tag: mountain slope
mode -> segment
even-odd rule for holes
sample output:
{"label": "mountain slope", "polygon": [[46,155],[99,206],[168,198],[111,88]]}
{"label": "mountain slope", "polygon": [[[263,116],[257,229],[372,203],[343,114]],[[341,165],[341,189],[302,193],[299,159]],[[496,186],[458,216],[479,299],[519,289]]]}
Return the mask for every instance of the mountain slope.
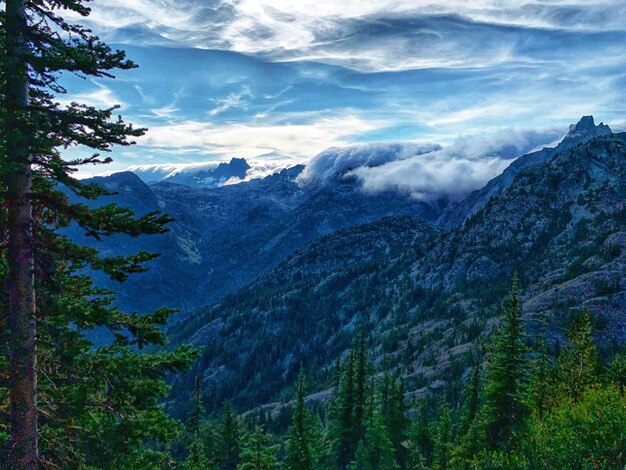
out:
{"label": "mountain slope", "polygon": [[[174,218],[170,233],[163,237],[149,237],[134,241],[107,241],[99,246],[108,251],[123,249],[141,248],[150,245],[163,256],[153,262],[149,271],[136,276],[125,285],[115,286],[123,307],[143,311],[164,305],[182,309],[188,312],[215,301],[245,285],[286,258],[291,253],[312,240],[335,231],[373,221],[392,215],[410,215],[433,223],[438,217],[448,201],[417,201],[406,194],[390,191],[371,194],[362,191],[357,179],[344,177],[345,172],[332,174],[322,181],[303,182],[298,179],[304,167],[300,165],[261,179],[213,188],[161,182],[147,186],[131,173],[123,173],[95,180],[120,194],[98,202],[114,202],[136,209],[141,213],[151,210],[161,210]],[[383,149],[378,146],[379,159]]]}
{"label": "mountain slope", "polygon": [[445,229],[452,229],[461,225],[470,217],[487,204],[490,198],[502,194],[511,184],[519,172],[528,167],[545,163],[551,159],[558,153],[563,152],[578,145],[599,136],[611,135],[610,127],[601,123],[596,126],[592,116],[583,116],[577,124],[571,125],[568,133],[556,148],[546,148],[523,156],[515,160],[511,164],[504,172],[493,179],[484,187],[475,191],[458,204],[449,207],[441,216],[438,225]]}
{"label": "mountain slope", "polygon": [[189,341],[206,349],[192,372],[174,384],[176,396],[184,400],[195,375],[202,377],[209,405],[216,406],[226,397],[246,408],[280,398],[280,391],[291,383],[301,363],[309,371],[320,371],[312,378],[319,388],[326,386],[335,356],[347,347],[357,325],[362,323],[372,342],[375,362],[383,370],[386,357],[392,357],[409,393],[418,394],[456,379],[481,355],[478,338],[492,327],[499,301],[508,289],[513,272],[517,270],[522,278],[528,327],[532,333],[546,335],[553,346],[572,312],[582,305],[589,307],[597,318],[604,343],[626,341],[626,296],[624,280],[626,269],[626,134],[600,137],[553,156],[551,160],[521,170],[501,194],[494,197],[461,227],[445,234],[412,219],[387,219],[377,224],[352,228],[315,241],[261,278],[175,330],[176,341]]}

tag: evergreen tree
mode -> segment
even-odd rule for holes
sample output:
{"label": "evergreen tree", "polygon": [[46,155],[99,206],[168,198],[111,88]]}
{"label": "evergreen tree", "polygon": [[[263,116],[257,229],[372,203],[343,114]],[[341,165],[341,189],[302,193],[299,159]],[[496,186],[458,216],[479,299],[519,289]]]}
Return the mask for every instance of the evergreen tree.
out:
{"label": "evergreen tree", "polygon": [[404,388],[401,382],[397,383],[392,378],[387,376],[384,380],[381,392],[381,410],[392,445],[396,451],[396,458],[400,466],[404,465],[406,458],[406,449],[403,444],[406,439],[406,434],[408,422],[406,415],[406,409],[404,397]]}
{"label": "evergreen tree", "polygon": [[238,470],[272,470],[277,469],[279,465],[274,447],[270,445],[271,441],[271,437],[265,433],[260,426],[256,426],[248,438],[246,444],[243,449],[241,455],[242,462],[237,467]]}
{"label": "evergreen tree", "polygon": [[353,413],[353,428],[352,432],[354,436],[355,442],[362,438],[365,432],[366,405],[367,401],[367,393],[368,389],[367,384],[367,351],[366,340],[363,328],[361,328],[357,336],[357,342],[355,354],[354,374],[355,386],[354,384]]}
{"label": "evergreen tree", "polygon": [[186,430],[188,439],[187,446],[189,453],[185,463],[185,468],[190,470],[203,469],[208,468],[208,463],[205,455],[204,442],[201,430],[201,424],[204,413],[204,407],[202,403],[200,381],[199,377],[196,377],[193,395],[193,400],[187,423],[187,428]]}
{"label": "evergreen tree", "polygon": [[499,331],[495,333],[491,351],[488,357],[488,367],[485,379],[484,394],[484,411],[483,416],[486,427],[486,434],[487,446],[492,449],[508,449],[510,439],[513,434],[520,426],[527,413],[527,408],[523,401],[528,363],[526,357],[527,349],[523,343],[524,333],[522,321],[522,307],[519,298],[518,278],[515,274],[512,290],[503,305],[503,320]]}
{"label": "evergreen tree", "polygon": [[360,332],[357,337],[356,344],[345,363],[343,372],[341,376],[333,408],[333,422],[331,428],[338,468],[344,470],[353,459],[360,440],[364,439],[365,431],[368,399],[367,374],[368,365],[364,333]]}
{"label": "evergreen tree", "polygon": [[408,467],[415,470],[425,468],[430,462],[432,457],[434,444],[428,413],[428,404],[424,398],[418,406],[417,415],[412,425],[409,435],[409,452]]}
{"label": "evergreen tree", "polygon": [[615,356],[609,365],[607,369],[607,378],[609,383],[615,385],[618,389],[622,396],[626,396],[626,354],[622,353]]}
{"label": "evergreen tree", "polygon": [[435,427],[435,434],[433,454],[433,469],[442,470],[446,470],[450,468],[451,451],[453,443],[452,434],[452,419],[450,405],[445,401],[439,406],[438,413],[438,418]]}
{"label": "evergreen tree", "polygon": [[554,373],[553,366],[547,354],[545,344],[542,344],[535,360],[532,365],[532,374],[528,389],[528,397],[527,399],[530,410],[537,416],[541,418],[551,405],[554,400]]}
{"label": "evergreen tree", "polygon": [[350,466],[350,470],[394,470],[399,468],[395,458],[396,452],[391,443],[383,417],[379,409],[376,409],[368,423],[364,438],[360,441],[356,451],[354,460]]}
{"label": "evergreen tree", "polygon": [[472,368],[472,372],[470,377],[470,381],[466,388],[465,393],[462,411],[461,414],[459,434],[463,435],[467,432],[474,421],[479,409],[480,377],[480,366],[477,365]]}
{"label": "evergreen tree", "polygon": [[[11,468],[36,468],[40,463],[47,466],[117,468],[121,465],[153,465],[164,456],[145,445],[149,439],[162,446],[176,434],[176,424],[166,416],[157,401],[168,391],[162,380],[165,374],[183,368],[194,357],[189,348],[149,356],[138,351],[145,345],[166,343],[161,330],[171,311],[163,309],[146,316],[128,315],[114,307],[112,294],[96,287],[84,272],[100,270],[115,281],[124,281],[128,275],[143,270],[142,264],[155,256],[147,253],[124,257],[99,257],[97,250],[78,246],[58,232],[73,223],[95,239],[118,233],[134,236],[163,233],[169,218],[153,213],[137,218],[129,210],[110,205],[95,207],[69,201],[68,191],[79,198],[94,199],[109,193],[96,185],[83,183],[71,176],[78,165],[109,162],[98,155],[71,161],[64,160],[59,150],[79,145],[105,153],[115,144],[126,145],[145,132],[111,117],[116,108],[102,110],[75,103],[62,107],[54,95],[66,92],[58,83],[63,70],[85,77],[111,77],[113,70],[135,68],[122,51],[113,51],[82,26],[70,24],[60,14],[67,11],[86,17],[91,12],[83,0],[8,0],[1,18],[2,48],[0,127],[0,196],[4,218],[0,255],[6,264],[0,289],[3,304],[2,329],[9,340],[3,363],[8,373],[10,441],[3,449],[2,459]],[[115,339],[108,345],[96,349],[84,336],[83,330],[106,327]]]}
{"label": "evergreen tree", "polygon": [[296,393],[296,402],[289,434],[288,454],[287,459],[288,468],[292,470],[314,470],[315,458],[314,446],[309,413],[308,412],[305,405],[306,387],[305,378],[302,372],[298,378]]}
{"label": "evergreen tree", "polygon": [[241,430],[240,419],[232,404],[227,402],[224,406],[222,422],[220,428],[221,439],[220,444],[220,453],[219,462],[221,470],[236,470],[240,460]]}
{"label": "evergreen tree", "polygon": [[474,458],[485,446],[485,437],[479,417],[481,392],[480,387],[481,365],[476,365],[472,369],[469,383],[465,389],[464,398],[460,414],[460,423],[455,445],[450,456],[449,463],[452,468],[468,468],[470,463]]}
{"label": "evergreen tree", "polygon": [[567,333],[568,344],[562,350],[557,365],[558,385],[563,395],[571,397],[574,402],[578,400],[585,388],[600,382],[600,365],[593,337],[593,327],[588,309],[583,309],[580,315],[573,323]]}
{"label": "evergreen tree", "polygon": [[355,449],[353,432],[354,426],[354,354],[351,353],[345,363],[343,372],[340,379],[339,387],[337,391],[334,406],[334,419],[332,425],[332,432],[337,463],[337,467],[341,470],[345,468],[350,462],[354,454]]}

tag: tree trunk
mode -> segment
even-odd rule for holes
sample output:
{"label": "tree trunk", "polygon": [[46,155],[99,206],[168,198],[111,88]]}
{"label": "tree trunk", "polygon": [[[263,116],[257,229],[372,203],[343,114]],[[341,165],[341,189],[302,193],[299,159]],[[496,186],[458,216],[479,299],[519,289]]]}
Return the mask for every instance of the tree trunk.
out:
{"label": "tree trunk", "polygon": [[9,306],[8,313],[10,377],[10,398],[11,444],[9,459],[9,469],[36,469],[38,464],[38,440],[36,398],[37,375],[36,370],[36,333],[35,310],[33,219],[31,198],[32,182],[31,158],[29,148],[30,133],[28,125],[29,87],[28,72],[26,62],[27,43],[25,38],[26,24],[24,0],[6,0],[5,104],[7,109],[5,128],[7,167],[7,193],[6,202],[8,213]]}

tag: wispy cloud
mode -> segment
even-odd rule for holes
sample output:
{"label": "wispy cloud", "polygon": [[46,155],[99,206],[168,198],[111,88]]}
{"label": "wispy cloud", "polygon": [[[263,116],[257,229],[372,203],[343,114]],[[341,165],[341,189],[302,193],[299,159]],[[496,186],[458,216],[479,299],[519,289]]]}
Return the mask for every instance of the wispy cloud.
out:
{"label": "wispy cloud", "polygon": [[[511,0],[399,0],[324,2],[309,0],[95,0],[89,25],[111,43],[122,44],[141,68],[123,74],[121,81],[80,84],[69,98],[103,107],[123,103],[125,118],[151,129],[137,148],[115,150],[119,168],[135,162],[187,162],[230,159],[236,155],[271,162],[303,162],[329,147],[371,142],[436,142],[453,145],[456,136],[470,134],[491,135],[499,129],[565,127],[582,115],[593,114],[600,120],[623,122],[626,97],[622,91],[626,85],[626,5],[623,0],[529,0],[522,2]],[[478,181],[499,168],[503,159],[498,158],[469,175],[465,181]],[[465,164],[458,158],[452,167],[441,164],[441,168],[460,175]]]}
{"label": "wispy cloud", "polygon": [[110,108],[116,105],[123,107],[127,105],[114,93],[112,89],[97,81],[92,81],[93,89],[89,91],[59,96],[58,101],[62,104],[67,105],[73,102],[76,102],[80,104],[87,104],[99,108]]}
{"label": "wispy cloud", "polygon": [[240,92],[230,94],[224,98],[215,98],[210,100],[217,105],[207,113],[210,116],[214,116],[234,108],[247,109],[247,103],[246,98],[253,98],[249,86],[244,86]]}
{"label": "wispy cloud", "polygon": [[[95,2],[91,21],[108,29],[108,34],[115,36],[116,31],[132,28],[142,28],[155,34],[145,35],[149,42],[160,36],[164,41],[191,47],[226,50],[263,55],[274,60],[314,60],[366,70],[401,70],[430,67],[473,67],[524,59],[525,48],[532,45],[533,38],[524,33],[528,30],[544,31],[536,37],[547,47],[554,47],[554,42],[569,35],[607,34],[613,32],[623,32],[626,21],[626,8],[622,0],[606,0],[593,3],[581,0],[530,0],[522,4],[514,0],[491,0],[434,2],[430,0],[383,0],[375,2],[359,0],[332,2],[272,0],[215,0],[204,2],[189,0],[110,0],[105,3]],[[498,41],[485,41],[487,32],[498,35]]]}
{"label": "wispy cloud", "polygon": [[[346,113],[332,116],[308,116],[305,123],[297,124],[286,122],[267,124],[214,124],[202,121],[186,121],[178,124],[157,126],[152,126],[148,135],[138,141],[139,145],[149,151],[156,149],[168,149],[173,155],[189,152],[201,155],[207,153],[222,155],[225,159],[234,156],[258,157],[264,155],[282,158],[307,158],[331,146],[347,145],[356,138],[385,124],[379,120],[368,120],[354,113]],[[295,120],[299,116],[291,116]]]}

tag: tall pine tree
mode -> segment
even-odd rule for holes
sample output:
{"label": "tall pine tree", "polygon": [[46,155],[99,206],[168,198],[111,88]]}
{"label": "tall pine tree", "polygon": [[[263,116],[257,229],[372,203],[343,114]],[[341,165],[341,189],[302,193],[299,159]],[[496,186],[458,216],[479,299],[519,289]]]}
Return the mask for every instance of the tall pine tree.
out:
{"label": "tall pine tree", "polygon": [[571,326],[567,333],[568,344],[562,350],[557,365],[557,373],[560,391],[575,402],[579,399],[584,390],[591,385],[599,383],[601,370],[598,355],[593,338],[593,326],[589,310],[584,308]]}
{"label": "tall pine tree", "polygon": [[315,466],[315,455],[313,439],[311,427],[310,417],[305,405],[306,387],[305,376],[301,373],[298,378],[296,389],[296,401],[291,426],[289,430],[289,437],[287,461],[288,468],[292,470],[314,470]]}
{"label": "tall pine tree", "polygon": [[[66,93],[58,81],[64,71],[87,77],[112,77],[113,70],[135,68],[122,51],[113,51],[84,27],[67,22],[61,15],[66,12],[88,17],[87,0],[7,0],[1,17],[2,67],[0,71],[2,102],[0,109],[0,196],[7,225],[0,246],[7,268],[0,290],[3,305],[2,329],[10,340],[5,352],[8,380],[9,400],[10,441],[2,450],[10,468],[36,468],[40,463],[65,467],[93,466],[112,467],[157,459],[157,454],[144,445],[150,439],[162,445],[176,433],[176,425],[159,408],[158,399],[168,391],[162,379],[167,373],[182,368],[194,357],[187,347],[171,353],[148,355],[138,352],[145,345],[166,343],[161,329],[171,311],[163,309],[145,316],[124,313],[114,307],[112,294],[95,286],[86,272],[99,269],[115,281],[123,281],[155,256],[144,252],[129,257],[101,257],[95,249],[78,246],[58,231],[73,223],[95,239],[118,233],[134,236],[163,233],[169,219],[153,212],[137,219],[131,211],[112,205],[93,207],[70,201],[68,191],[78,198],[95,199],[108,193],[102,188],[76,180],[72,175],[77,166],[111,161],[96,154],[82,159],[66,161],[60,151],[76,145],[106,153],[115,144],[126,145],[145,132],[112,117],[115,108],[101,110],[76,103],[61,107],[55,95]],[[95,349],[82,332],[97,327],[107,328],[115,339],[108,345]]]}
{"label": "tall pine tree", "polygon": [[239,416],[231,403],[227,402],[224,406],[222,422],[220,428],[221,439],[220,444],[220,453],[219,462],[221,470],[236,470],[240,460],[241,442],[241,425]]}
{"label": "tall pine tree", "polygon": [[527,412],[523,397],[528,363],[526,357],[527,349],[523,341],[524,335],[524,329],[522,321],[522,306],[519,297],[519,281],[516,273],[514,279],[512,291],[505,300],[503,306],[503,319],[499,330],[495,333],[491,352],[488,357],[488,369],[486,374],[484,390],[486,436],[488,447],[495,449],[506,449],[514,432],[521,424]]}

